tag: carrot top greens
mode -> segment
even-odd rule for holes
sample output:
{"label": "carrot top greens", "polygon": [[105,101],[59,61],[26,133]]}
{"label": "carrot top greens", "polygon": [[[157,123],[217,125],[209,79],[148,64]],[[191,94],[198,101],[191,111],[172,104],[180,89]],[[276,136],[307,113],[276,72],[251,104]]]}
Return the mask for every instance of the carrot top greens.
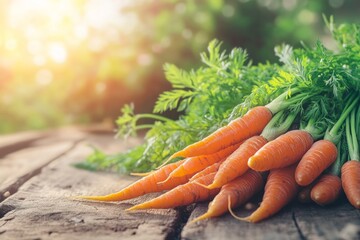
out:
{"label": "carrot top greens", "polygon": [[[336,139],[343,139],[346,131],[342,124],[335,125],[353,93],[358,94],[360,90],[360,25],[344,24],[336,26],[331,17],[326,23],[334,39],[338,44],[338,50],[327,49],[319,40],[314,47],[303,46],[297,50],[288,45],[282,45],[275,48],[275,53],[279,58],[279,63],[269,63],[253,65],[249,60],[245,50],[236,48],[229,52],[221,50],[221,43],[216,40],[209,43],[208,52],[200,54],[203,66],[198,69],[186,71],[167,63],[164,67],[166,79],[171,83],[173,89],[162,93],[159,97],[152,114],[136,114],[132,105],[123,106],[122,115],[117,119],[118,131],[117,137],[135,135],[138,130],[148,129],[144,144],[132,149],[127,152],[114,155],[107,155],[96,149],[93,154],[89,156],[85,162],[77,165],[84,168],[98,170],[108,170],[126,172],[144,172],[155,168],[174,153],[214,132],[231,121],[243,115],[251,108],[258,106],[266,106],[282,122],[304,125],[313,132],[315,138],[328,137],[330,133],[336,134]],[[164,117],[159,114],[169,110],[177,110],[181,116],[175,120]],[[356,107],[357,111],[353,113],[352,118],[358,119],[360,112]],[[347,146],[337,141],[333,142],[341,147],[342,151]],[[351,130],[352,134],[360,132],[358,128]],[[296,116],[295,121],[290,117],[287,121],[285,116]],[[150,120],[149,123],[141,124],[144,119]],[[277,130],[281,131],[280,125]]]}

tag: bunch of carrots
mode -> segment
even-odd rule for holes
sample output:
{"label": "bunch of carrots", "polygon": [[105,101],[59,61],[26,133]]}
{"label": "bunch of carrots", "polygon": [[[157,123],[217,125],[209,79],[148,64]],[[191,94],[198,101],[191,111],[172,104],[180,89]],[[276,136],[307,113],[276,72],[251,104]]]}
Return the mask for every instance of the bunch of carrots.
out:
{"label": "bunch of carrots", "polygon": [[[358,140],[359,127],[355,123],[360,114],[360,98],[356,93],[348,97],[346,105],[339,119],[333,126],[325,128],[316,124],[317,117],[311,119],[305,124],[300,124],[300,129],[290,129],[299,112],[286,109],[295,101],[306,101],[301,91],[293,90],[294,95],[289,98],[286,92],[267,105],[255,107],[250,110],[243,116],[231,122],[200,141],[190,145],[172,155],[168,161],[178,157],[185,158],[174,163],[166,164],[167,160],[158,170],[145,174],[147,175],[119,192],[104,196],[80,196],[84,199],[100,201],[121,201],[137,197],[149,193],[170,190],[152,200],[133,206],[127,210],[139,210],[153,208],[172,208],[213,199],[207,212],[193,221],[198,221],[206,218],[220,216],[233,208],[246,203],[257,193],[264,190],[263,199],[258,209],[248,217],[239,219],[251,222],[258,222],[275,214],[299,194],[300,199],[311,199],[319,205],[326,205],[335,201],[343,190],[352,205],[360,209],[360,170]],[[348,148],[352,160],[342,164],[338,153],[339,133],[340,129],[345,129]]]}
{"label": "bunch of carrots", "polygon": [[[285,64],[273,78],[259,86],[255,86],[251,92],[239,106],[245,106],[246,112],[204,138],[174,153],[156,170],[141,174],[142,178],[118,192],[103,196],[79,196],[79,198],[96,201],[122,201],[138,197],[150,193],[167,191],[161,195],[151,200],[131,207],[129,211],[153,208],[172,208],[186,205],[201,201],[211,201],[207,212],[192,221],[194,222],[212,217],[216,217],[228,212],[238,219],[255,223],[274,215],[295,198],[303,202],[312,201],[322,206],[334,203],[343,191],[354,208],[360,209],[360,153],[359,149],[360,125],[360,26],[347,25],[334,30],[334,36],[342,45],[342,49],[339,53],[332,52],[320,44],[313,49],[299,49],[295,51],[285,47],[278,55]],[[244,218],[237,217],[232,213],[232,209],[245,204],[255,195],[264,192],[260,206],[249,216]]]}

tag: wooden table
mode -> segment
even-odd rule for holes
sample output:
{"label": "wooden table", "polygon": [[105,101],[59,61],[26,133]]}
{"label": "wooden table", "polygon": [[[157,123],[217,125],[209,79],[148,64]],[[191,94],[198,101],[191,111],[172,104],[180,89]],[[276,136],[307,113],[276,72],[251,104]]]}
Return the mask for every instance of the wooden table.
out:
{"label": "wooden table", "polygon": [[[92,172],[74,168],[72,164],[82,161],[91,151],[89,144],[97,146],[109,153],[119,152],[140,143],[140,139],[130,139],[127,143],[113,139],[113,134],[99,131],[80,130],[76,128],[69,128],[56,131],[23,133],[0,137],[0,239],[131,239],[360,239],[360,212],[352,207],[344,200],[330,207],[324,208],[312,204],[306,205],[293,204],[287,207],[273,218],[258,224],[252,224],[237,221],[228,215],[194,224],[187,224],[188,221],[198,216],[206,210],[207,202],[177,209],[140,211],[130,213],[123,211],[130,206],[155,196],[155,194],[119,203],[101,203],[72,200],[71,196],[79,195],[104,194],[119,190],[138,178],[107,173]],[[249,214],[249,210],[237,209],[236,213],[243,217]]]}

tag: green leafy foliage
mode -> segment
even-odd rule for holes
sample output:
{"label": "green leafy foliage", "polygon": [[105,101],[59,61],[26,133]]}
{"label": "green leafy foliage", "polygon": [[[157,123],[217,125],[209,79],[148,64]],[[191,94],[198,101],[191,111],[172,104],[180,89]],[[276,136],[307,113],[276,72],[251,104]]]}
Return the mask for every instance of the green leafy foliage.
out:
{"label": "green leafy foliage", "polygon": [[[221,50],[221,43],[216,40],[209,43],[208,52],[201,54],[204,65],[196,70],[186,71],[180,69],[173,65],[166,64],[164,68],[167,79],[173,85],[173,90],[161,94],[154,109],[154,113],[175,109],[184,113],[178,120],[171,120],[155,114],[134,114],[133,106],[127,105],[122,109],[122,115],[116,120],[119,127],[118,136],[125,136],[134,135],[140,129],[151,127],[145,138],[145,144],[128,152],[110,157],[97,152],[86,160],[90,168],[107,169],[119,171],[147,171],[161,164],[164,159],[179,149],[204,137],[230,121],[229,117],[234,107],[240,103],[246,95],[250,94],[255,85],[260,85],[269,80],[277,72],[277,65],[268,64],[260,64],[254,67],[247,60],[247,52],[236,47],[229,53]],[[156,121],[151,124],[137,125],[138,120],[145,118]],[[117,164],[114,164],[114,159],[117,159]]]}
{"label": "green leafy foliage", "polygon": [[[134,114],[132,106],[125,106],[122,111],[123,115],[118,118],[119,136],[125,136],[136,133],[139,129],[150,128],[146,135],[144,144],[125,153],[112,156],[107,156],[97,151],[87,162],[90,168],[105,169],[120,171],[147,171],[159,165],[173,153],[198,140],[208,135],[224,125],[247,112],[249,108],[259,105],[267,105],[271,109],[275,106],[281,106],[278,110],[285,110],[299,116],[296,122],[313,134],[315,140],[323,137],[327,129],[334,125],[340,115],[349,95],[358,94],[358,83],[360,78],[359,63],[360,52],[353,51],[359,47],[358,33],[355,25],[351,27],[341,25],[337,28],[331,23],[331,30],[337,40],[342,36],[343,41],[351,43],[351,48],[341,47],[336,51],[329,50],[320,41],[312,48],[306,47],[295,49],[288,45],[282,45],[275,48],[275,53],[279,58],[282,65],[268,63],[264,64],[253,65],[247,59],[247,52],[239,48],[234,48],[231,52],[222,51],[221,44],[217,39],[209,43],[208,52],[200,54],[204,65],[195,70],[185,71],[169,64],[165,65],[165,71],[168,81],[172,84],[173,90],[161,94],[153,111],[157,113],[175,109],[183,114],[176,120],[171,120],[156,114]],[[151,124],[138,125],[138,119],[147,118],[156,121]]]}

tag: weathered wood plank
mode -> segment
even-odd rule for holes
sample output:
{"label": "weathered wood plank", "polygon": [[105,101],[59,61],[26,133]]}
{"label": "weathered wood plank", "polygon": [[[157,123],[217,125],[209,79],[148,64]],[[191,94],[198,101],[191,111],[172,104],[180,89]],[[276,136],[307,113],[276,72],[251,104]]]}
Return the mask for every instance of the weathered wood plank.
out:
{"label": "weathered wood plank", "polygon": [[0,158],[10,153],[25,147],[29,146],[34,141],[48,136],[50,134],[47,132],[21,132],[23,133],[19,133],[8,135],[0,136]]}
{"label": "weathered wood plank", "polygon": [[[133,203],[137,203],[145,199],[137,199],[121,203],[100,203],[72,200],[71,196],[82,194],[104,194],[118,190],[132,182],[137,178],[103,173],[95,173],[73,168],[70,164],[81,161],[91,150],[82,144],[53,162],[43,169],[42,173],[32,178],[21,187],[18,192],[0,204],[0,228],[0,239],[7,239],[120,239],[172,239],[174,231],[179,223],[180,216],[176,210],[151,210],[144,212],[127,213],[123,210],[127,208]],[[127,147],[117,144],[115,148],[119,151]]]}
{"label": "weathered wood plank", "polygon": [[[66,127],[61,129],[51,130],[37,134],[36,133],[28,134],[14,134],[14,138],[10,135],[3,139],[11,140],[9,144],[19,147],[25,147],[20,150],[16,148],[13,148],[14,152],[1,159],[0,160],[0,202],[4,200],[7,197],[16,192],[19,187],[26,181],[35,175],[40,173],[41,169],[53,160],[70,149],[78,142],[85,138],[88,138],[90,143],[95,141],[97,145],[105,144],[110,142],[114,142],[113,135],[108,132],[107,134],[98,135],[88,134],[85,130],[88,128],[80,129],[73,127]],[[29,136],[24,138],[27,139],[31,139],[27,145],[16,143],[18,142],[22,143],[24,139],[18,136]],[[38,135],[42,137],[33,137]]]}
{"label": "weathered wood plank", "polygon": [[[321,207],[314,204],[303,205],[294,203],[293,205],[287,207],[278,214],[260,223],[254,224],[238,221],[233,218],[228,214],[218,218],[206,220],[195,224],[186,224],[181,235],[182,239],[190,240],[191,239],[286,239],[312,239],[316,240],[329,239],[360,239],[360,213],[344,200],[338,203],[338,204],[326,207]],[[193,219],[206,211],[208,205],[203,203],[198,205],[192,213],[189,220]],[[250,210],[240,209],[236,213],[241,216],[246,216],[250,214]]]}
{"label": "weathered wood plank", "polygon": [[60,129],[52,130],[48,131],[49,134],[44,138],[39,139],[33,142],[32,142],[31,146],[41,146],[58,143],[66,141],[78,142],[79,141],[86,138],[88,135],[84,132],[83,132],[76,128],[72,127],[65,127]]}
{"label": "weathered wood plank", "polygon": [[360,218],[359,211],[353,207],[344,199],[335,205],[325,207],[321,207],[314,204],[302,205],[298,205],[293,209],[294,215],[294,219],[296,222],[301,234],[307,239],[321,240],[324,239],[346,239],[351,240],[360,239]]}
{"label": "weathered wood plank", "polygon": [[23,149],[9,155],[5,158],[0,161],[0,202],[12,194],[16,192],[19,187],[25,182],[33,176],[39,173],[43,167],[73,147],[74,142],[64,142],[45,146],[35,147]]}
{"label": "weathered wood plank", "polygon": [[[278,214],[267,221],[264,221],[257,224],[253,224],[236,220],[229,214],[216,218],[206,220],[191,224],[187,223],[184,227],[181,236],[182,239],[190,240],[195,239],[225,239],[229,240],[236,239],[250,239],[254,240],[259,239],[275,239],[279,240],[286,239],[301,239],[298,229],[293,219],[291,210],[287,207]],[[190,217],[189,220],[191,220],[206,212],[208,203],[201,203],[195,208]],[[239,209],[234,212],[241,217],[249,216],[250,212],[251,211],[243,209]]]}

